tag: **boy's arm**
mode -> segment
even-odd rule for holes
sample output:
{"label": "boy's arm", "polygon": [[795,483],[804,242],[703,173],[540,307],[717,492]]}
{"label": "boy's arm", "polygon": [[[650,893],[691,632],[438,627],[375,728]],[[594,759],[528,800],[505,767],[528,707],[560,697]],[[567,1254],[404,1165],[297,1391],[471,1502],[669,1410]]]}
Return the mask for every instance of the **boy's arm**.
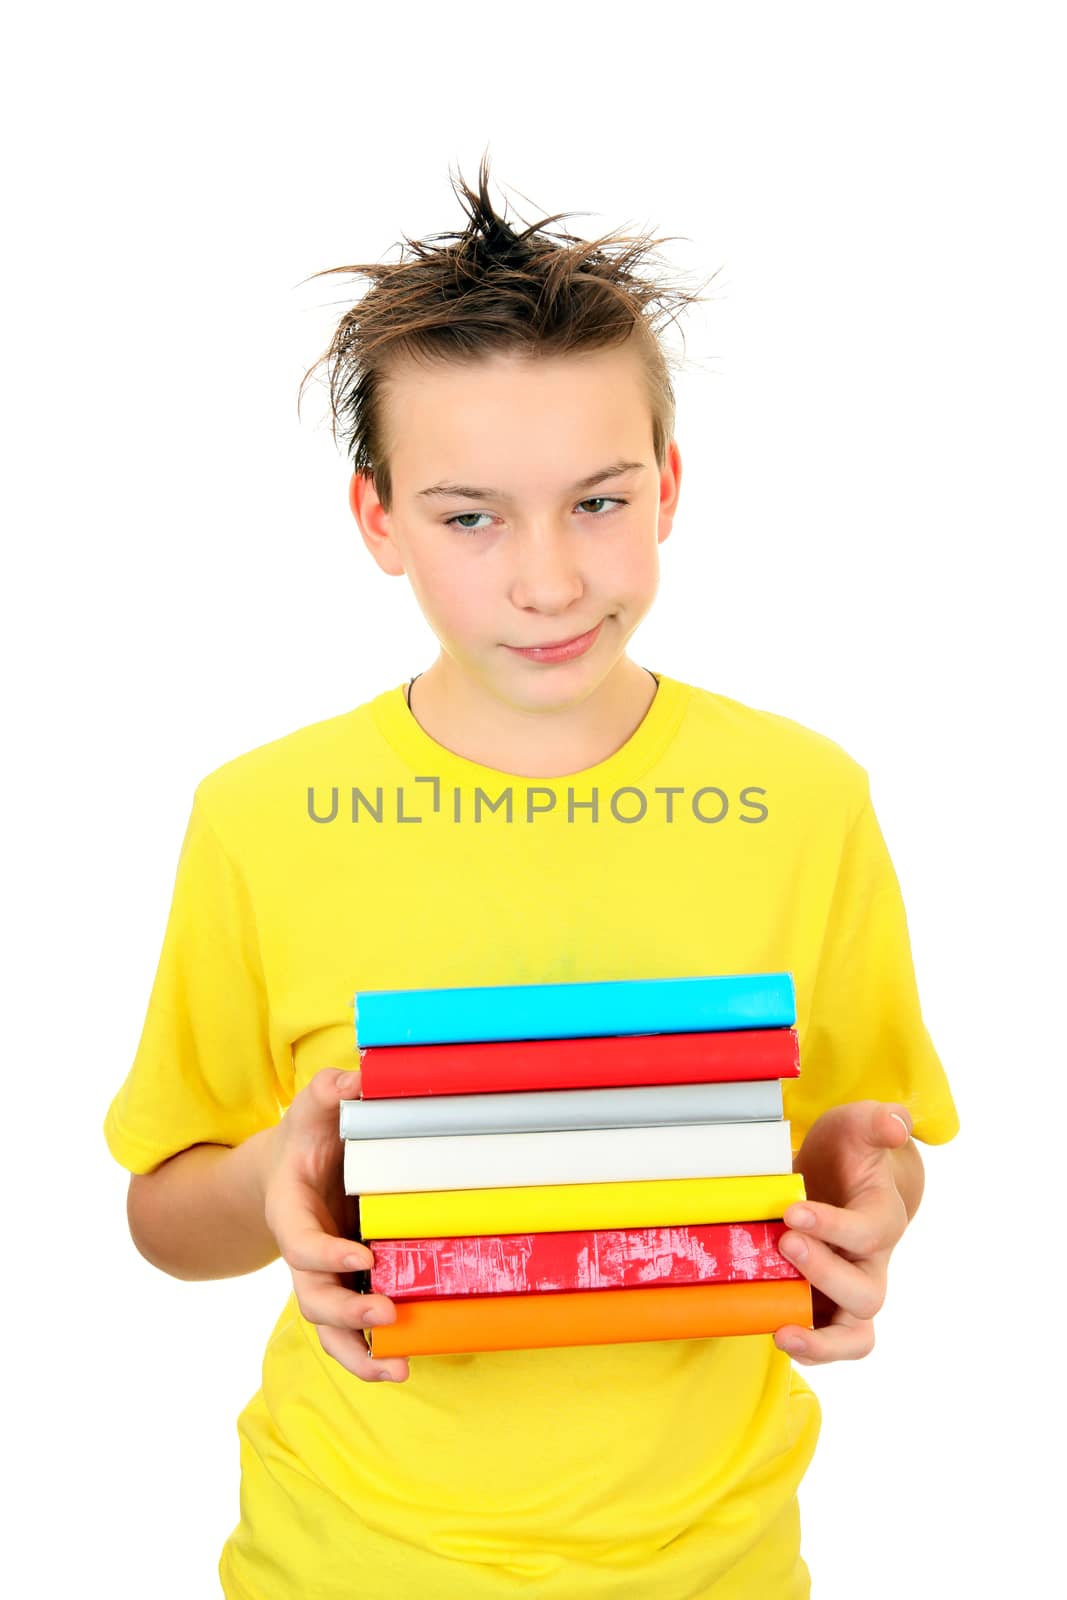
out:
{"label": "boy's arm", "polygon": [[246,1275],[278,1259],[280,1251],[265,1219],[265,1190],[277,1128],[272,1126],[249,1137],[236,1147],[200,1143],[176,1154],[150,1173],[131,1176],[127,1200],[127,1213],[131,1237],[140,1254],[153,1265],[172,1276],[189,1281]]}
{"label": "boy's arm", "polygon": [[408,1357],[373,1358],[362,1330],[396,1321],[396,1308],[385,1294],[350,1289],[351,1274],[366,1274],[374,1262],[371,1250],[350,1233],[358,1203],[343,1193],[343,1142],[339,1135],[340,1100],[359,1095],[360,1072],[321,1069],[296,1095],[280,1120],[232,1147],[202,1142],[180,1152],[150,1173],[131,1179],[127,1207],[131,1234],[138,1250],[150,1263],[173,1276],[188,1280],[244,1275],[282,1256],[291,1272],[299,1311],[315,1328],[324,1351],[362,1381],[408,1380]]}

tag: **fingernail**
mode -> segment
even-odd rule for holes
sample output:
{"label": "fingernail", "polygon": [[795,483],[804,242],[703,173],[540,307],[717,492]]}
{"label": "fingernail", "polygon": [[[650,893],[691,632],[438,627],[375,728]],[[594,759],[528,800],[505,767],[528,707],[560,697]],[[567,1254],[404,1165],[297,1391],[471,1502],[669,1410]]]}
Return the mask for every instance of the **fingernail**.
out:
{"label": "fingernail", "polygon": [[911,1130],[903,1117],[896,1113],[889,1113],[904,1126],[906,1134],[910,1139],[911,1135]]}
{"label": "fingernail", "polygon": [[808,1208],[801,1206],[794,1206],[787,1209],[782,1218],[790,1228],[805,1228],[814,1227],[816,1220],[814,1213]]}
{"label": "fingernail", "polygon": [[779,1247],[782,1252],[791,1259],[798,1261],[804,1261],[809,1253],[807,1243],[802,1238],[785,1235],[782,1240]]}
{"label": "fingernail", "polygon": [[798,1338],[787,1338],[782,1341],[783,1346],[787,1352],[793,1355],[800,1355],[804,1354],[806,1350],[806,1346],[804,1342]]}
{"label": "fingernail", "polygon": [[395,1319],[385,1311],[380,1309],[375,1308],[368,1311],[364,1317],[364,1325],[377,1326],[388,1325]]}
{"label": "fingernail", "polygon": [[336,1085],[341,1091],[346,1091],[352,1088],[354,1084],[354,1074],[351,1072],[340,1073],[336,1081]]}

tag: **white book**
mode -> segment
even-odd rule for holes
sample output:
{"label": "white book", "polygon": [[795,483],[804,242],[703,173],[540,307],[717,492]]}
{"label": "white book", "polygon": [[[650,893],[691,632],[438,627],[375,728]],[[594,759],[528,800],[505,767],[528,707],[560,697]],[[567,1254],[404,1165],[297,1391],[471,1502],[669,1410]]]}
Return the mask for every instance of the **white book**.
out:
{"label": "white book", "polygon": [[347,1194],[372,1194],[725,1176],[788,1174],[793,1171],[789,1121],[782,1121],[714,1123],[535,1132],[358,1139],[345,1139],[344,1181]]}

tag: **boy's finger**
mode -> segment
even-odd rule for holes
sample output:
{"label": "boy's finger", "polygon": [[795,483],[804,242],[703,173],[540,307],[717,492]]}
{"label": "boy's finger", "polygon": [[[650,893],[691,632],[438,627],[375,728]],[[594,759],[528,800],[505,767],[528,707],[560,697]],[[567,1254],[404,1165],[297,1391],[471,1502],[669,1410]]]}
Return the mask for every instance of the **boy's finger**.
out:
{"label": "boy's finger", "polygon": [[322,1105],[333,1107],[342,1098],[354,1098],[358,1096],[360,1080],[360,1070],[324,1068],[319,1070],[309,1082],[311,1091]]}
{"label": "boy's finger", "polygon": [[371,1355],[362,1333],[327,1325],[315,1328],[325,1352],[360,1379],[367,1381],[405,1381],[409,1375],[408,1357],[375,1359]]}
{"label": "boy's finger", "polygon": [[392,1302],[382,1294],[361,1295],[340,1285],[328,1275],[295,1274],[294,1287],[302,1314],[308,1322],[358,1330],[365,1326],[382,1325],[396,1321],[396,1313]]}
{"label": "boy's finger", "polygon": [[[871,1318],[880,1310],[884,1302],[886,1289],[886,1274],[873,1259],[856,1262],[847,1260],[828,1245],[810,1236],[787,1232],[781,1236],[778,1246],[780,1252],[802,1272],[813,1288],[821,1290],[829,1300],[856,1318]],[[799,1253],[799,1248],[805,1251],[802,1259]]]}
{"label": "boy's finger", "polygon": [[272,1198],[270,1222],[279,1249],[289,1265],[306,1270],[337,1271],[354,1270],[340,1265],[345,1255],[360,1253],[361,1247],[358,1242],[341,1238],[337,1232],[337,1224],[323,1196],[314,1188],[298,1179],[278,1181]]}
{"label": "boy's finger", "polygon": [[[835,1206],[827,1202],[805,1200],[787,1208],[783,1215],[786,1225],[806,1239],[819,1239],[857,1259],[873,1257],[894,1247],[907,1224],[906,1211],[895,1188],[892,1192],[879,1190],[857,1197],[848,1208]],[[798,1227],[793,1215],[798,1211],[810,1211],[815,1217],[814,1227]]]}
{"label": "boy's finger", "polygon": [[368,1247],[359,1241],[343,1237],[325,1229],[319,1218],[302,1213],[299,1218],[287,1217],[275,1225],[275,1239],[282,1257],[291,1270],[330,1273],[341,1275],[356,1271],[369,1270],[373,1264],[373,1256]]}
{"label": "boy's finger", "polygon": [[784,1326],[775,1333],[774,1338],[777,1345],[803,1364],[816,1364],[833,1361],[862,1359],[873,1350],[875,1342],[874,1323],[868,1319],[857,1323],[834,1322],[813,1331],[794,1325]]}

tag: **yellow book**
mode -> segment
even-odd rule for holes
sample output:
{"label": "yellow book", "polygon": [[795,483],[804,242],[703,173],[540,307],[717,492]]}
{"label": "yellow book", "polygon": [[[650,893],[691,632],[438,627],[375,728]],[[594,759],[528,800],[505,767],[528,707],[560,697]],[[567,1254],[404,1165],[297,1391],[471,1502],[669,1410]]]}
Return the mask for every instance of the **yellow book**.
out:
{"label": "yellow book", "polygon": [[560,1231],[780,1219],[788,1205],[807,1198],[801,1173],[742,1176],[383,1193],[359,1196],[360,1229],[363,1240]]}

